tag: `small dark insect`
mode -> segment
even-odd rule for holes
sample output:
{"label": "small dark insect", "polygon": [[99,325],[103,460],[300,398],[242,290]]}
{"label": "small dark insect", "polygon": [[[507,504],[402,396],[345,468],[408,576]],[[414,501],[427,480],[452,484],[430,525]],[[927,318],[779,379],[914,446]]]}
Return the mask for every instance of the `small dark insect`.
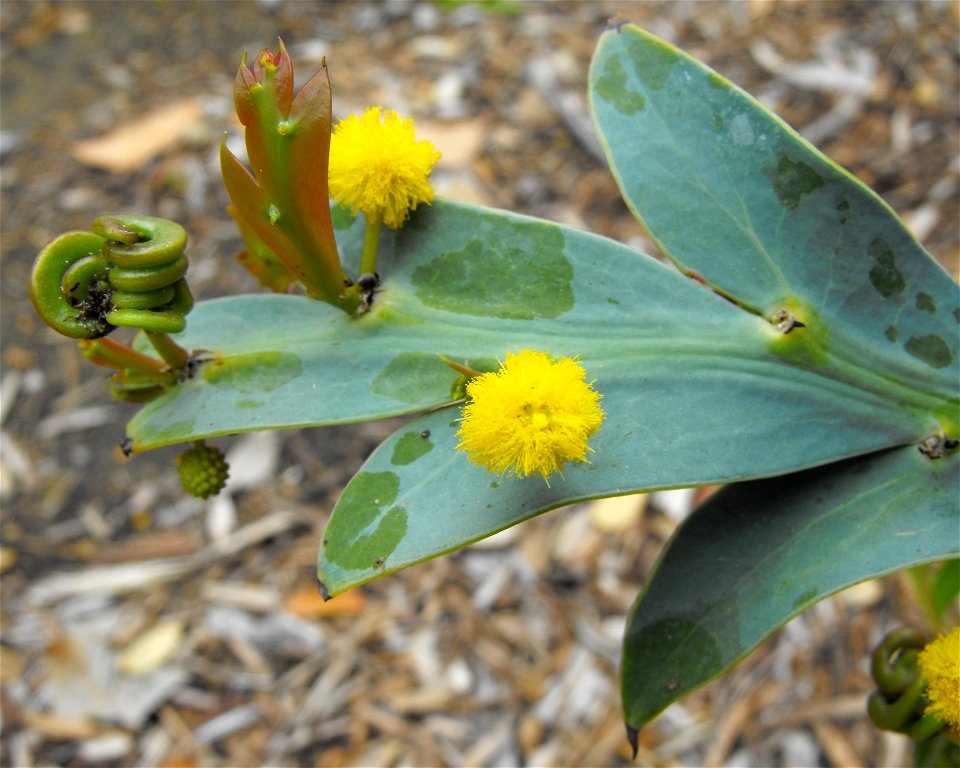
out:
{"label": "small dark insect", "polygon": [[378,273],[363,273],[358,277],[357,284],[363,292],[371,292],[375,290],[379,284],[380,278]]}
{"label": "small dark insect", "polygon": [[208,350],[200,349],[193,351],[190,355],[186,364],[181,371],[178,379],[180,383],[184,382],[195,377],[202,365],[216,359],[216,355]]}
{"label": "small dark insect", "polygon": [[360,289],[360,305],[358,312],[363,313],[369,310],[372,305],[374,297],[378,290],[380,283],[380,278],[379,273],[364,273],[359,276],[356,283]]}
{"label": "small dark insect", "polygon": [[420,434],[421,437],[425,439],[430,437],[430,433],[431,434],[429,429],[424,429]]}
{"label": "small dark insect", "polygon": [[128,437],[124,437],[124,439],[120,441],[119,445],[121,450],[128,459],[133,453],[132,443],[132,439]]}
{"label": "small dark insect", "polygon": [[374,568],[380,568],[384,567],[385,561],[386,558],[381,556],[376,560],[374,564]]}

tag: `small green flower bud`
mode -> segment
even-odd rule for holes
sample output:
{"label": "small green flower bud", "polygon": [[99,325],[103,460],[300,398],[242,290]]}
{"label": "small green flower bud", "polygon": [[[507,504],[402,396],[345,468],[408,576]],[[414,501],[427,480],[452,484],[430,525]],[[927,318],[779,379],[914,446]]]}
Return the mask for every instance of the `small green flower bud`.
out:
{"label": "small green flower bud", "polygon": [[229,473],[229,467],[222,452],[218,448],[199,443],[177,456],[177,468],[184,490],[195,497],[206,499],[218,493],[225,486]]}

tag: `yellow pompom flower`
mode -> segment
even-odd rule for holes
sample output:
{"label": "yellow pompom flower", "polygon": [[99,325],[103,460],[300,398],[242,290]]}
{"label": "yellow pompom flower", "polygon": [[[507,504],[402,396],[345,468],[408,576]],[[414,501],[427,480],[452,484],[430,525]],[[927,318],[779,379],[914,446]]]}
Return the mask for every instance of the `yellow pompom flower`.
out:
{"label": "yellow pompom flower", "polygon": [[337,124],[331,137],[328,184],[331,197],[351,209],[353,213],[362,212],[369,218],[380,220],[391,228],[399,228],[411,212],[421,203],[430,203],[433,199],[433,190],[427,179],[440,154],[429,141],[415,139],[413,119],[400,117],[395,111],[386,111],[382,116],[380,107],[372,107],[361,116],[352,115]]}
{"label": "yellow pompom flower", "polygon": [[508,353],[498,372],[484,373],[471,379],[466,385],[467,399],[457,436],[462,440],[458,446],[474,464],[504,475],[523,477],[539,472],[545,479],[567,461],[587,461],[588,439],[600,429],[603,413],[599,403],[601,397],[585,379],[585,371],[576,359],[564,357],[554,359],[544,352],[525,350],[517,354]]}
{"label": "yellow pompom flower", "polygon": [[925,646],[918,656],[918,663],[922,674],[928,683],[927,696],[929,703],[925,713],[934,715],[954,729],[960,729],[960,627],[953,629],[948,635],[938,637]]}

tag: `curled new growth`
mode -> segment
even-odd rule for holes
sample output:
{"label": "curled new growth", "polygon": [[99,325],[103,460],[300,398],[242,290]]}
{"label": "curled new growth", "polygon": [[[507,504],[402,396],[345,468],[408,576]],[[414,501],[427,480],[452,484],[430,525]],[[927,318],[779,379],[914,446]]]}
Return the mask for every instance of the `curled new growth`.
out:
{"label": "curled new growth", "polygon": [[878,728],[909,735],[916,740],[927,739],[944,729],[944,722],[934,714],[924,713],[925,695],[928,683],[918,665],[918,658],[924,647],[926,639],[919,631],[908,628],[899,628],[887,634],[871,655],[871,674],[878,689],[869,697],[867,709],[870,719]]}
{"label": "curled new growth", "polygon": [[193,300],[184,277],[188,265],[185,253],[186,233],[178,223],[154,217],[109,215],[95,219],[90,232],[70,232],[55,239],[38,254],[30,279],[29,292],[36,311],[48,325],[67,337],[94,339],[107,335],[117,326],[135,327],[158,333],[177,333],[185,328],[185,316],[192,308]]}

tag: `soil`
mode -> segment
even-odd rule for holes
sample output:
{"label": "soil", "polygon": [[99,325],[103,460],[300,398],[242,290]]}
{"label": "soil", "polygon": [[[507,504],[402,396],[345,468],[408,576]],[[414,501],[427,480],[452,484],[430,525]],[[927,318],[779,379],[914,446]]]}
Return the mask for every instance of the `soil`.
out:
{"label": "soil", "polygon": [[[955,3],[781,2],[379,2],[30,2],[7,0],[0,7],[0,139],[2,394],[2,740],[2,765],[630,765],[619,706],[616,663],[624,617],[667,537],[695,499],[690,493],[657,494],[637,501],[640,523],[625,531],[599,528],[588,506],[553,511],[494,540],[374,583],[325,605],[315,598],[314,564],[319,537],[340,489],[397,421],[224,440],[248,480],[217,504],[183,498],[169,448],[126,459],[118,446],[133,408],[110,400],[99,371],[36,318],[24,289],[33,257],[52,237],[114,210],[178,219],[190,233],[191,287],[200,300],[258,289],[234,259],[242,244],[228,215],[216,157],[221,136],[239,140],[231,89],[240,56],[285,41],[302,82],[326,56],[334,86],[336,115],[381,103],[413,117],[446,155],[437,172],[438,193],[581,226],[654,252],[655,248],[627,210],[590,134],[585,98],[586,74],[595,41],[612,17],[634,21],[684,48],[760,98],[880,194],[954,276],[960,269],[958,242],[958,7]],[[736,671],[673,707],[641,735],[639,762],[648,764],[897,765],[906,760],[905,741],[873,730],[864,715],[869,648],[887,627],[919,619],[905,581],[894,576],[827,601],[776,635]],[[165,666],[141,675],[129,690],[112,687],[109,669],[142,636],[170,652]],[[106,159],[90,155],[90,143],[154,116],[155,151],[108,143]],[[143,566],[158,562],[169,570],[151,578]],[[853,75],[867,78],[867,88],[848,88]]]}

